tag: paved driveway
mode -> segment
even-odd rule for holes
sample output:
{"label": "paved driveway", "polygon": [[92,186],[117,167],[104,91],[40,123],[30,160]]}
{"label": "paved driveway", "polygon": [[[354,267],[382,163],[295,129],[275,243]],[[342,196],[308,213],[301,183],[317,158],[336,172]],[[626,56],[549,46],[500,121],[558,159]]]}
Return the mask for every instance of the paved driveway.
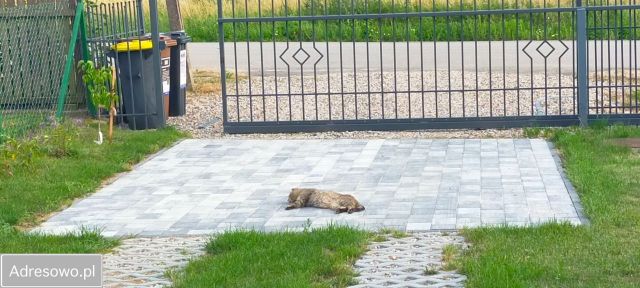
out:
{"label": "paved driveway", "polygon": [[[168,235],[206,234],[227,229],[252,228],[264,230],[299,229],[307,225],[313,227],[335,223],[347,224],[369,229],[385,226],[410,231],[453,229],[469,226],[504,224],[527,225],[556,219],[581,224],[581,208],[571,186],[563,177],[554,154],[545,140],[345,140],[186,140],[152,158],[94,194],[52,217],[36,230],[52,233],[59,233],[85,227],[99,227],[105,236],[117,236],[134,234],[151,236]],[[332,211],[310,208],[285,211],[287,196],[292,187],[316,187],[354,194],[367,209],[362,213],[336,215]]]}

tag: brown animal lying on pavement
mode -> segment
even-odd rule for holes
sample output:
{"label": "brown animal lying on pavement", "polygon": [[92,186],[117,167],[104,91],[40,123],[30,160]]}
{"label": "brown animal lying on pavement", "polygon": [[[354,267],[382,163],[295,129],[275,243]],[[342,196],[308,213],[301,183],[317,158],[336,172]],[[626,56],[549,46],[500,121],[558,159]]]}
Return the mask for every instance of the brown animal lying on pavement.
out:
{"label": "brown animal lying on pavement", "polygon": [[305,207],[313,207],[333,210],[337,213],[341,213],[345,212],[349,213],[357,212],[365,210],[365,207],[360,204],[352,195],[340,194],[335,192],[310,188],[293,188],[288,198],[289,205],[285,208],[288,210]]}

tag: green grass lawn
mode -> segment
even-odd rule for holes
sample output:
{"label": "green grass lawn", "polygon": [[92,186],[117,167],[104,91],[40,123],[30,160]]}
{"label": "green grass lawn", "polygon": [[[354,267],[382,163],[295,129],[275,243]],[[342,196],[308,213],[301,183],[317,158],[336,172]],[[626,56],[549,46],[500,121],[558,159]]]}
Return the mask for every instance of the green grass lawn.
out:
{"label": "green grass lawn", "polygon": [[640,137],[640,129],[631,127],[615,126],[611,128],[582,130],[576,129],[562,129],[548,132],[561,153],[567,174],[577,190],[586,213],[591,222],[590,226],[575,227],[559,224],[550,224],[535,228],[484,228],[464,231],[464,235],[471,244],[471,248],[464,256],[462,268],[468,278],[467,287],[640,287],[640,155],[628,149],[611,145],[607,139],[622,137]]}
{"label": "green grass lawn", "polygon": [[364,253],[370,233],[343,227],[328,227],[300,233],[288,232],[267,233],[251,231],[228,232],[219,236],[207,246],[207,256],[189,263],[185,271],[174,275],[175,287],[344,287],[351,283],[351,279],[354,275],[351,266],[360,255]]}
{"label": "green grass lawn", "polygon": [[[102,182],[117,173],[129,170],[133,164],[140,161],[150,154],[170,145],[184,135],[172,128],[168,128],[155,131],[142,131],[116,130],[113,144],[95,145],[93,141],[98,133],[96,127],[83,126],[68,136],[67,155],[62,157],[48,154],[35,158],[29,167],[16,166],[12,172],[13,176],[4,173],[0,174],[0,238],[0,253],[78,253],[99,252],[114,246],[116,241],[103,239],[94,232],[88,231],[78,235],[70,235],[59,237],[23,234],[20,228],[32,226],[38,223],[47,215],[71,204],[73,200],[93,192],[100,186]],[[44,144],[40,147],[44,150],[51,150],[50,144]]]}
{"label": "green grass lawn", "polygon": [[2,136],[20,137],[36,128],[46,120],[47,111],[37,111],[15,112],[10,113],[0,110],[0,145],[2,142]]}
{"label": "green grass lawn", "polygon": [[[491,15],[441,15],[434,17],[402,17],[395,19],[368,19],[281,21],[258,23],[238,23],[224,25],[224,33],[226,41],[324,41],[457,41],[544,40],[570,40],[575,38],[575,32],[571,24],[576,16],[570,10],[565,12],[531,13],[511,13]],[[570,1],[540,1],[425,1],[313,0],[305,0],[300,2],[289,1],[288,7],[278,0],[272,9],[272,1],[265,1],[259,6],[257,1],[249,1],[246,6],[244,1],[228,1],[223,4],[224,17],[231,18],[284,17],[334,15],[407,13],[487,10],[540,9],[545,8],[570,7],[574,4]],[[217,2],[213,0],[182,0],[181,5],[184,27],[187,33],[197,42],[218,41]],[[628,28],[635,26],[636,10],[611,11],[588,14],[588,23],[594,27],[607,26],[613,28],[608,30],[590,29],[588,35],[589,39],[637,39],[638,32]],[[161,31],[170,31],[167,10],[161,0],[159,12],[159,25]],[[149,26],[149,17],[147,13],[145,24]]]}
{"label": "green grass lawn", "polygon": [[95,231],[84,231],[78,234],[58,236],[38,235],[24,233],[11,226],[5,224],[0,227],[0,253],[9,253],[24,254],[28,253],[47,254],[88,253],[95,253],[106,252],[111,248],[117,245],[119,241],[112,239],[107,239],[102,237]]}

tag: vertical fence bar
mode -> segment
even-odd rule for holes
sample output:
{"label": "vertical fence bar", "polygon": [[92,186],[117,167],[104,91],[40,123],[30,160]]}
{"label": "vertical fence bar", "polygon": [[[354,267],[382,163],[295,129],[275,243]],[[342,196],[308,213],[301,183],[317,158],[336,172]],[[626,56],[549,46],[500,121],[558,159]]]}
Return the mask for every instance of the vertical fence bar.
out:
{"label": "vertical fence bar", "polygon": [[[227,95],[226,82],[225,59],[224,39],[224,35],[223,10],[223,0],[217,0],[218,16],[218,37],[220,56],[220,64],[221,90],[223,117],[223,123],[225,127],[228,121],[227,112]],[[233,56],[237,58],[237,54]],[[275,45],[274,50],[275,52]],[[277,103],[277,96],[276,101]],[[239,123],[239,117],[238,120]]]}
{"label": "vertical fence bar", "polygon": [[144,17],[144,13],[142,4],[142,0],[136,0],[136,7],[139,35],[143,35],[145,34]]}
{"label": "vertical fence bar", "polygon": [[585,8],[579,7],[581,8],[577,8],[577,53],[577,59],[578,103],[578,113],[581,127],[588,127],[588,108],[589,104],[588,83],[588,70],[587,63],[588,59],[587,50],[587,27],[586,12]]}
{"label": "vertical fence bar", "polygon": [[68,53],[63,76],[59,91],[58,103],[56,115],[57,119],[61,119],[63,115],[64,104],[66,103],[66,98],[68,91],[70,76],[72,72],[73,64],[75,57],[74,58],[75,47],[80,26],[82,18],[82,14],[84,11],[83,1],[79,1],[74,18],[72,34],[71,36]]}
{"label": "vertical fence bar", "polygon": [[158,17],[157,0],[149,0],[149,9],[151,25],[151,33],[153,45],[153,65],[155,86],[156,110],[156,117],[159,117],[158,121],[163,124],[159,125],[164,127],[165,121],[164,100],[162,82],[162,76],[160,44]]}
{"label": "vertical fence bar", "polygon": [[[91,57],[88,45],[86,26],[87,25],[86,12],[83,12],[81,16],[82,17],[80,25],[80,30],[81,40],[80,40],[82,55],[82,59],[85,61],[89,61]],[[85,88],[84,90],[86,94],[87,107],[88,111],[91,116],[96,116],[97,110],[89,93],[88,89]]]}

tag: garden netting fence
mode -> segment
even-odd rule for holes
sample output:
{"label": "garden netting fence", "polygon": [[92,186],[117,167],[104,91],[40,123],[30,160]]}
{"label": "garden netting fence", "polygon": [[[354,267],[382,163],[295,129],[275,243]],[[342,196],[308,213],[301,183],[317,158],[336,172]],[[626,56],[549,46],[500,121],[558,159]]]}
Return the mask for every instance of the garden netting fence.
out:
{"label": "garden netting fence", "polygon": [[[0,139],[7,137],[23,137],[54,120],[54,116],[59,103],[67,58],[75,9],[75,3],[69,1],[37,0],[30,1],[0,0]],[[70,90],[65,92],[66,104],[71,103],[82,105],[84,97],[83,88],[73,84],[78,78],[75,72],[69,75]],[[60,107],[66,110],[77,108],[72,105]]]}

